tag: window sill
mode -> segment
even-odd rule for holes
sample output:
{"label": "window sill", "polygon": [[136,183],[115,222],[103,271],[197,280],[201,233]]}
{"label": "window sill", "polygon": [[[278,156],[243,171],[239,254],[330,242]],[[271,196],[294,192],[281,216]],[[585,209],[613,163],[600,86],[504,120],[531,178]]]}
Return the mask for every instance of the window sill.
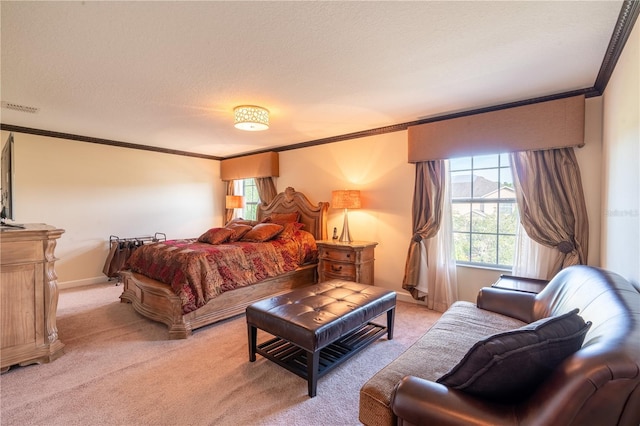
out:
{"label": "window sill", "polygon": [[478,269],[494,271],[498,271],[503,273],[507,273],[511,274],[512,272],[512,268],[503,268],[496,266],[495,267],[489,266],[478,265],[460,264],[456,264],[456,267],[468,268],[473,269]]}

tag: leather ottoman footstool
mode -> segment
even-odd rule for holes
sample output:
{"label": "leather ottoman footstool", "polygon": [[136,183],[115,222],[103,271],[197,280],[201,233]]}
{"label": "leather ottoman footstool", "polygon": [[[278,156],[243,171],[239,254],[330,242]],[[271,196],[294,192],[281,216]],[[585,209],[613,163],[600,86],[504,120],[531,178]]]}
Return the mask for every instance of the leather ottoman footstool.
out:
{"label": "leather ottoman footstool", "polygon": [[[340,280],[330,280],[257,302],[246,308],[249,345],[249,360],[254,363],[257,353],[289,370],[308,381],[308,393],[311,398],[316,395],[317,379],[386,333],[389,340],[393,339],[393,330],[396,300],[395,292],[364,284]],[[261,344],[257,345],[257,328],[277,337]],[[387,322],[386,327],[369,321],[386,312]]]}

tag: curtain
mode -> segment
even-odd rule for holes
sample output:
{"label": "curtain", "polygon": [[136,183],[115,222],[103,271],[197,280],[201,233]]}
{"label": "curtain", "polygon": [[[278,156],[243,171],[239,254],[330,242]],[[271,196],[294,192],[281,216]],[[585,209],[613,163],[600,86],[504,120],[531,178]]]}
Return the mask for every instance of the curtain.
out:
{"label": "curtain", "polygon": [[[226,194],[224,195],[234,195],[234,181],[232,180],[228,180],[230,181],[226,181]],[[229,209],[225,208],[225,224],[229,222],[233,219],[234,209]]]}
{"label": "curtain", "polygon": [[268,204],[277,196],[277,191],[274,183],[272,177],[263,177],[261,178],[254,178],[259,197],[262,203]]}
{"label": "curtain", "polygon": [[556,249],[558,256],[551,260],[550,272],[546,278],[550,278],[563,268],[577,264],[586,264],[588,252],[588,222],[580,172],[573,148],[562,148],[549,150],[512,153],[510,157],[516,191],[516,197],[520,213],[520,221],[528,236],[537,243]]}
{"label": "curtain", "polygon": [[555,275],[554,270],[554,265],[558,263],[559,258],[564,255],[553,247],[548,247],[538,243],[530,238],[521,223],[516,228],[516,239],[515,252],[513,264],[512,275],[520,277],[524,277],[549,280]]}
{"label": "curtain", "polygon": [[441,160],[416,163],[416,173],[412,214],[413,236],[410,243],[405,268],[405,275],[403,281],[403,288],[411,293],[413,298],[419,300],[426,300],[428,308],[444,312],[457,298],[457,289],[455,267],[452,260],[452,243],[450,203],[446,201],[448,192],[446,162]]}

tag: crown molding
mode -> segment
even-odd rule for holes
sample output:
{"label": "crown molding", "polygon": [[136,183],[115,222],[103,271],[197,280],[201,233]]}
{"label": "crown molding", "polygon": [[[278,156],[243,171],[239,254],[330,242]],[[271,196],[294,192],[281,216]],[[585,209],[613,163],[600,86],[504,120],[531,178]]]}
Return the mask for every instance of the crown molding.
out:
{"label": "crown molding", "polygon": [[614,70],[618,60],[628,39],[640,12],[640,1],[636,0],[625,0],[622,6],[601,66],[594,85],[594,89],[601,95],[604,91]]}
{"label": "crown molding", "polygon": [[150,151],[168,154],[192,157],[214,160],[221,160],[224,158],[202,154],[145,145],[112,140],[72,134],[18,126],[8,124],[0,123],[0,130],[49,137],[65,139],[83,142],[99,144],[141,150]]}

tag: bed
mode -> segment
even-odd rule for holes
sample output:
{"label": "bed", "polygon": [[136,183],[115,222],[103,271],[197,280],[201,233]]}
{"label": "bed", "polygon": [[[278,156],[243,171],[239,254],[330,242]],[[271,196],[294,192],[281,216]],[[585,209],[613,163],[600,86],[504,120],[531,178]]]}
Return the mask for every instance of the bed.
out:
{"label": "bed", "polygon": [[[123,291],[120,297],[121,301],[130,303],[135,311],[149,319],[167,324],[170,339],[186,339],[195,329],[244,313],[247,306],[264,298],[284,293],[291,289],[305,286],[317,282],[317,252],[314,261],[301,264],[292,270],[285,271],[278,275],[263,279],[253,284],[233,289],[226,289],[209,300],[202,306],[190,305],[185,309],[185,295],[178,296],[173,287],[176,283],[166,283],[130,269],[119,272],[123,285]],[[326,218],[329,203],[323,201],[314,206],[304,194],[288,186],[285,191],[277,195],[269,205],[259,205],[257,215],[258,223],[269,217],[299,212],[298,222],[304,225],[303,230],[311,234],[315,247],[315,240],[327,239]],[[174,240],[168,243],[183,249],[188,242],[181,240]]]}

